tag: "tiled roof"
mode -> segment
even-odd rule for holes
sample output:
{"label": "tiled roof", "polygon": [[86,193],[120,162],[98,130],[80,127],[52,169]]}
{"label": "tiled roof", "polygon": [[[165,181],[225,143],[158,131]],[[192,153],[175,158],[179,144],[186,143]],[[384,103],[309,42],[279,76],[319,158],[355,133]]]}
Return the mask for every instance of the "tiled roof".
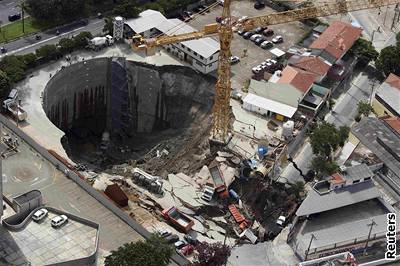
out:
{"label": "tiled roof", "polygon": [[400,117],[388,117],[383,119],[386,123],[387,124],[395,131],[400,134]]}
{"label": "tiled roof", "polygon": [[396,75],[392,73],[386,78],[385,83],[387,83],[392,87],[396,88],[400,90],[400,77],[399,77]]}
{"label": "tiled roof", "polygon": [[[294,58],[290,64],[291,65],[297,68],[322,76],[326,75],[331,65],[326,62],[322,58],[314,56],[302,56]],[[294,55],[292,58],[295,57]]]}
{"label": "tiled roof", "polygon": [[290,66],[286,66],[283,70],[281,74],[281,78],[279,79],[277,83],[286,84],[290,84],[303,93],[303,94],[307,92],[312,85],[316,78],[316,75],[312,73],[296,68]]}
{"label": "tiled roof", "polygon": [[331,175],[331,179],[330,182],[336,184],[340,183],[345,182],[345,181],[342,175],[338,173],[335,173]]}
{"label": "tiled roof", "polygon": [[314,49],[319,49],[324,50],[337,59],[341,58],[351,47],[360,36],[362,31],[362,29],[340,21],[334,21],[310,46],[309,48]]}

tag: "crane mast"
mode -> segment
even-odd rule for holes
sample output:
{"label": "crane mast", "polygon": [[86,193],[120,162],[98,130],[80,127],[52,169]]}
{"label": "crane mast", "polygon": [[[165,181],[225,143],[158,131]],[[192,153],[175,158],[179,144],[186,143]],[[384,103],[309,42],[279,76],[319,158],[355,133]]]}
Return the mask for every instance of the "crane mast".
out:
{"label": "crane mast", "polygon": [[231,52],[230,47],[233,36],[232,21],[230,11],[230,4],[231,0],[225,0],[222,13],[223,23],[220,24],[219,29],[219,33],[220,49],[218,65],[218,77],[215,92],[215,97],[213,109],[213,117],[212,140],[225,143],[227,139],[230,122],[231,112],[230,102],[231,84],[230,78],[231,76],[231,67],[230,62]]}
{"label": "crane mast", "polygon": [[369,9],[395,4],[399,4],[400,0],[337,0],[316,6],[312,6],[283,12],[268,14],[250,18],[243,22],[235,21],[231,18],[230,8],[231,0],[225,0],[224,3],[222,16],[223,20],[219,25],[215,23],[207,25],[200,31],[188,33],[164,36],[148,39],[144,39],[140,34],[132,37],[132,46],[135,50],[140,49],[153,50],[157,46],[201,38],[211,36],[218,34],[220,44],[220,48],[218,70],[218,77],[215,92],[215,97],[213,109],[213,117],[212,140],[221,143],[227,143],[230,127],[231,111],[230,102],[231,84],[230,80],[231,74],[231,69],[230,60],[231,52],[230,47],[233,36],[233,27],[240,28],[247,31],[256,27],[280,24],[295,21],[338,14],[342,14],[353,11]]}

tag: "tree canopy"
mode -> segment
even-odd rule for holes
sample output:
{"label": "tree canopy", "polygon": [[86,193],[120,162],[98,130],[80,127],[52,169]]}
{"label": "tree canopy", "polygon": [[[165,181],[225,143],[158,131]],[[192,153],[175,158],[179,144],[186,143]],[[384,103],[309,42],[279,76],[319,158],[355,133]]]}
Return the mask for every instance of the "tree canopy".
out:
{"label": "tree canopy", "polygon": [[321,177],[330,175],[338,171],[339,170],[339,166],[334,162],[329,161],[325,159],[325,158],[321,156],[317,156],[316,158],[315,156],[311,162],[311,167],[315,172],[318,177]]}
{"label": "tree canopy", "polygon": [[111,251],[110,255],[106,257],[105,262],[105,266],[134,266],[138,265],[145,266],[167,266],[173,253],[172,247],[161,238],[155,235],[154,235],[149,239],[144,240],[146,241],[140,241],[128,243],[125,244],[114,251]]}
{"label": "tree canopy", "polygon": [[390,46],[386,47],[381,50],[380,54],[375,63],[376,68],[381,71],[387,76],[391,73],[393,73],[397,75],[400,75],[400,46],[398,45],[396,46]]}
{"label": "tree canopy", "polygon": [[359,38],[352,47],[351,51],[358,59],[358,63],[364,65],[368,64],[370,61],[374,61],[378,58],[379,54],[376,50],[372,44],[372,42],[362,38]]}
{"label": "tree canopy", "polygon": [[75,19],[84,15],[86,11],[86,1],[80,0],[27,0],[26,2],[28,9],[29,14],[39,21],[44,21],[54,23],[59,23],[64,22],[71,21]]}
{"label": "tree canopy", "polygon": [[11,86],[10,81],[6,73],[0,70],[0,97],[5,97],[9,91]]}
{"label": "tree canopy", "polygon": [[332,124],[325,121],[317,124],[314,129],[310,134],[311,145],[313,150],[313,153],[318,156],[322,156],[325,158],[330,159],[333,152],[337,150],[339,147],[344,145],[345,141],[348,137],[349,132],[349,128],[345,126],[338,129]]}
{"label": "tree canopy", "polygon": [[360,115],[364,115],[365,117],[369,116],[369,115],[373,110],[372,106],[368,103],[370,102],[364,101],[360,101],[358,104],[358,114]]}
{"label": "tree canopy", "polygon": [[228,257],[229,257],[231,252],[229,247],[228,246],[221,243],[222,242],[212,243],[203,242],[197,245],[195,249],[199,252],[195,256],[195,260],[196,260],[193,264],[193,265],[198,266],[210,266],[208,265],[219,266],[224,265],[227,261]]}
{"label": "tree canopy", "polygon": [[138,17],[138,16],[141,11],[141,10],[135,0],[124,0],[121,4],[117,5],[113,10],[113,13],[116,15],[123,16],[121,17],[128,18],[134,18]]}

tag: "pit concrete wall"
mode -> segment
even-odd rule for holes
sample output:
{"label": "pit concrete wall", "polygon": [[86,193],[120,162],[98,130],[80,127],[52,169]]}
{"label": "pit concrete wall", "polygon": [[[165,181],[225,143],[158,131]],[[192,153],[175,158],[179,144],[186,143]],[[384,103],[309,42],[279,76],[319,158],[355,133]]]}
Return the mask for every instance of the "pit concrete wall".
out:
{"label": "pit concrete wall", "polygon": [[107,93],[109,86],[109,58],[98,58],[80,62],[64,68],[55,74],[46,85],[43,95],[43,107],[50,120],[59,128],[65,132],[70,129],[73,125],[78,126],[85,124],[85,119],[90,119],[95,118],[100,123],[99,127],[104,127],[105,118],[107,113]]}

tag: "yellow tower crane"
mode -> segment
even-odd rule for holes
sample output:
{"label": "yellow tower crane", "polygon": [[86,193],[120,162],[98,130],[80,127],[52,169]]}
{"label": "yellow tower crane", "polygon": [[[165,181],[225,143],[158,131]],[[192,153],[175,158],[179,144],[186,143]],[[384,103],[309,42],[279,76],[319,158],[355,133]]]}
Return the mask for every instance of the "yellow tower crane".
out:
{"label": "yellow tower crane", "polygon": [[132,43],[133,49],[144,49],[149,53],[154,52],[156,47],[159,46],[217,35],[219,36],[220,47],[218,71],[218,79],[216,84],[215,97],[213,111],[213,117],[212,140],[221,143],[226,143],[230,127],[231,112],[230,101],[231,81],[230,83],[231,71],[230,58],[231,54],[230,47],[233,36],[233,28],[239,28],[247,31],[257,27],[280,24],[295,21],[338,14],[343,14],[352,11],[377,8],[383,6],[391,5],[400,3],[400,0],[333,0],[333,2],[325,2],[316,6],[308,6],[304,8],[275,13],[249,18],[244,21],[234,21],[231,16],[230,9],[231,0],[225,0],[222,13],[223,22],[219,24],[215,23],[207,25],[200,31],[174,35],[167,33],[167,35],[160,36],[153,38],[145,39],[140,35],[132,36]]}

